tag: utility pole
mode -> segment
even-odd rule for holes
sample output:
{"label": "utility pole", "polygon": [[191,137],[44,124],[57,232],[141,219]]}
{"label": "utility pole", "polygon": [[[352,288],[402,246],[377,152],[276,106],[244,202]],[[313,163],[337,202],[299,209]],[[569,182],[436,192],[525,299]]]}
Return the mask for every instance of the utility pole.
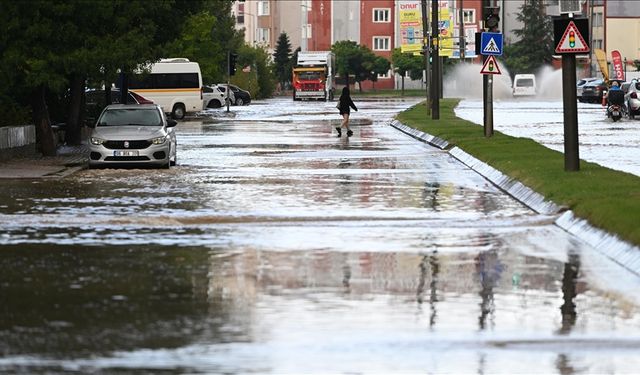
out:
{"label": "utility pole", "polygon": [[440,95],[439,91],[440,85],[440,79],[439,75],[440,69],[439,46],[439,39],[438,0],[432,0],[432,33],[431,38],[433,42],[432,45],[433,49],[432,54],[432,74],[431,89],[432,111],[432,119],[437,120],[439,119],[439,103]]}
{"label": "utility pole", "polygon": [[459,34],[460,40],[459,38],[460,58],[460,63],[464,62],[465,56],[465,51],[466,47],[465,38],[464,17],[463,0],[459,0]]}
{"label": "utility pole", "polygon": [[425,82],[427,110],[431,109],[431,104],[429,90],[430,79],[429,50],[430,46],[428,28],[428,9],[427,5],[426,0],[421,0],[422,18],[423,42],[422,49],[424,57]]}

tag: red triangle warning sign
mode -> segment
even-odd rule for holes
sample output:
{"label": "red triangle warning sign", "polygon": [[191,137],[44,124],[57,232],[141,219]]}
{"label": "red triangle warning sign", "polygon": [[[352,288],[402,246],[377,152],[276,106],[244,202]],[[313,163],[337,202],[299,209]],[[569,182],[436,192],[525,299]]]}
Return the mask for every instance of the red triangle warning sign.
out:
{"label": "red triangle warning sign", "polygon": [[590,49],[573,21],[570,21],[563,35],[555,49],[555,53],[580,53],[589,52]]}
{"label": "red triangle warning sign", "polygon": [[501,74],[501,72],[494,55],[489,55],[482,68],[480,73],[483,74]]}

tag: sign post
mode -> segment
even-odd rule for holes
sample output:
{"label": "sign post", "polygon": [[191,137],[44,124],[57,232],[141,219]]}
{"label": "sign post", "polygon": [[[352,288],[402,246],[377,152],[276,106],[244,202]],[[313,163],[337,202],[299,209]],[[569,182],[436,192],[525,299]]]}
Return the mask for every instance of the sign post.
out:
{"label": "sign post", "polygon": [[497,74],[501,74],[498,64],[494,56],[502,56],[503,44],[502,34],[495,32],[482,32],[480,38],[480,52],[484,57],[484,62],[481,71],[483,75],[483,83],[486,82],[484,96],[484,133],[485,137],[490,137],[494,134],[493,125],[493,75]]}
{"label": "sign post", "polygon": [[564,167],[565,171],[579,171],[579,149],[578,130],[576,84],[576,54],[589,52],[589,47],[586,41],[589,39],[588,21],[585,19],[575,19],[571,17],[567,17],[554,20],[554,41],[556,45],[555,52],[562,55],[563,108],[564,120]]}

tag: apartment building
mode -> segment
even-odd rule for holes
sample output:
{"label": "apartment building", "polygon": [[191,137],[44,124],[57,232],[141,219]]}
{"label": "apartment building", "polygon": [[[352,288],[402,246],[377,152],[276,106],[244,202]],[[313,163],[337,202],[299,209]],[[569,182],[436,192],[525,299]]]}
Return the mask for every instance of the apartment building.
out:
{"label": "apartment building", "polygon": [[[281,32],[286,32],[294,50],[299,47],[308,51],[329,50],[336,41],[351,40],[368,47],[376,54],[390,60],[393,49],[401,45],[401,35],[399,13],[400,4],[412,3],[420,8],[421,0],[237,0],[234,9],[238,29],[244,29],[247,44],[265,46],[271,54],[274,50]],[[583,9],[580,16],[590,18],[592,48],[604,49],[609,57],[612,50],[619,50],[630,66],[633,60],[640,59],[640,0],[582,0]],[[499,30],[503,33],[505,45],[518,42],[513,30],[522,29],[523,25],[517,19],[521,6],[528,0],[438,0],[438,9],[446,9],[450,25],[446,39],[453,39],[452,45],[440,51],[441,55],[455,59],[460,57],[460,36],[464,35],[466,59],[475,58],[475,33],[483,30],[482,7],[487,4],[500,8],[500,19]],[[399,87],[400,81],[391,71],[375,83],[375,88],[388,88]],[[583,62],[581,75],[587,75],[598,70],[591,55],[584,55],[578,60]],[[546,0],[544,4],[548,15],[559,16],[559,0]],[[406,83],[406,87],[421,87],[423,82]],[[365,82],[362,88],[369,89],[372,82]],[[432,1],[427,0],[428,10],[430,16]]]}

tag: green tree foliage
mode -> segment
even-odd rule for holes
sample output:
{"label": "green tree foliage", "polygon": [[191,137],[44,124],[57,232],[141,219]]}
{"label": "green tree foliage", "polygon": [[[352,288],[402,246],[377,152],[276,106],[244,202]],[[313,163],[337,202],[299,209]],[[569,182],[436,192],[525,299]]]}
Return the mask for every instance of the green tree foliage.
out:
{"label": "green tree foliage", "polygon": [[204,11],[190,15],[185,23],[179,38],[171,42],[164,57],[186,57],[192,61],[196,61],[200,64],[204,84],[226,82],[227,66],[227,51],[236,53],[243,43],[243,36],[241,32],[235,30],[233,17],[231,15],[231,1],[217,1],[205,7]]}
{"label": "green tree foliage", "polygon": [[509,70],[512,74],[521,73],[534,73],[545,65],[551,63],[554,51],[552,21],[550,16],[546,15],[544,0],[529,0],[524,2],[520,8],[520,12],[515,18],[524,24],[522,29],[514,30],[514,34],[520,38],[519,41],[504,48],[504,60]]}
{"label": "green tree foliage", "polygon": [[225,23],[215,23],[223,30],[228,30],[227,34],[220,33],[220,44],[230,43],[234,25],[228,16],[232,0],[167,0],[150,3],[145,0],[87,2],[82,0],[55,1],[43,0],[3,1],[0,18],[3,28],[0,39],[3,84],[0,88],[0,110],[30,107],[41,151],[46,155],[54,155],[56,151],[51,126],[48,98],[70,98],[69,103],[74,104],[66,112],[76,114],[68,116],[68,125],[78,124],[79,107],[82,101],[85,80],[98,85],[104,82],[107,87],[114,81],[118,70],[131,71],[141,63],[157,61],[161,57],[166,57],[167,45],[183,34],[182,29],[185,25],[194,26],[188,21],[192,15],[207,9],[216,9],[225,14]]}
{"label": "green tree foliage", "polygon": [[408,73],[414,72],[419,73],[417,80],[421,78],[424,70],[424,57],[421,55],[416,56],[416,55],[406,53],[402,53],[400,47],[393,50],[392,56],[392,60],[395,72],[399,74],[402,78],[402,95],[404,95],[404,81],[407,74]]}
{"label": "green tree foliage", "polygon": [[285,88],[287,83],[291,81],[292,69],[291,61],[292,51],[288,35],[284,32],[280,34],[277,42],[275,52],[273,56],[275,68],[275,72],[277,79],[281,86],[281,88]]}
{"label": "green tree foliage", "polygon": [[[238,50],[238,71],[235,76],[231,77],[231,82],[251,92],[252,96],[257,99],[261,99],[271,97],[275,90],[277,79],[275,75],[275,68],[270,59],[270,55],[263,47],[259,46],[252,47],[245,44]],[[243,69],[247,70],[246,73]]]}
{"label": "green tree foliage", "polygon": [[375,82],[377,82],[379,75],[384,75],[388,73],[391,67],[390,61],[383,57],[379,56],[375,56],[371,73],[369,79],[373,82],[373,86],[375,90]]}
{"label": "green tree foliage", "polygon": [[[388,62],[384,63],[366,46],[360,45],[353,41],[347,40],[334,43],[331,49],[334,53],[336,57],[337,74],[341,77],[353,77],[359,86],[359,91],[362,91],[361,81],[377,79],[377,72],[383,73],[387,71],[389,67]],[[381,71],[386,65],[386,70]]]}

